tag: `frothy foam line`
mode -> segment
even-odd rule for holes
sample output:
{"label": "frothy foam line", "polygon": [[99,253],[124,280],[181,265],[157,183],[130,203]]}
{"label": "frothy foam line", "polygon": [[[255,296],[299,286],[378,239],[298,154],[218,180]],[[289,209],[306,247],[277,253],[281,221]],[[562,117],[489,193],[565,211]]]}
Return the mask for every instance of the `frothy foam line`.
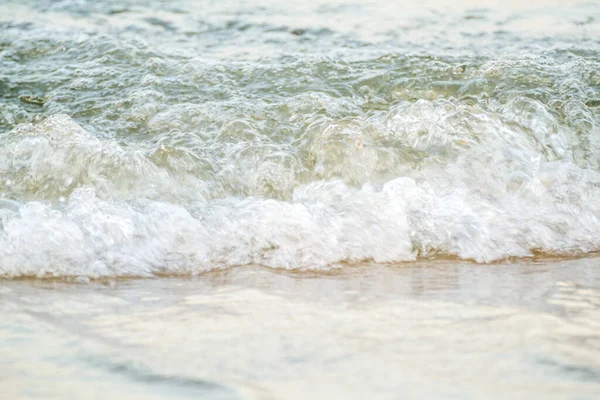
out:
{"label": "frothy foam line", "polygon": [[188,208],[163,202],[141,201],[133,203],[112,202],[100,199],[91,188],[76,189],[61,209],[37,202],[26,203],[17,211],[4,207],[0,213],[3,227],[0,236],[0,275],[4,277],[34,276],[45,277],[76,276],[98,277],[109,276],[148,276],[154,274],[186,274],[239,265],[258,264],[270,267],[307,270],[327,269],[340,263],[371,259],[377,262],[413,261],[417,255],[452,255],[481,262],[487,262],[512,256],[531,256],[531,248],[556,253],[580,253],[599,249],[600,244],[597,233],[598,208],[579,214],[560,205],[526,203],[523,198],[507,197],[495,204],[463,191],[439,197],[426,185],[418,185],[411,178],[397,178],[378,189],[367,185],[360,189],[351,188],[340,181],[314,183],[297,189],[292,202],[253,198],[240,199],[232,198]]}

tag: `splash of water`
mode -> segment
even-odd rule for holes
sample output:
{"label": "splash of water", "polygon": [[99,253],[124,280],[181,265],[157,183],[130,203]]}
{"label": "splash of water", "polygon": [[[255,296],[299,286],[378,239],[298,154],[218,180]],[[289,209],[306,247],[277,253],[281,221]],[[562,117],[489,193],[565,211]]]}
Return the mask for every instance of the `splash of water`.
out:
{"label": "splash of water", "polygon": [[[15,18],[3,23],[0,38],[0,90],[0,277],[120,276],[196,273],[216,268],[253,264],[292,269],[326,269],[367,259],[389,264],[424,257],[450,256],[484,262],[538,254],[577,255],[600,250],[600,127],[600,50],[592,38],[598,23],[577,20],[587,6],[573,7],[573,23],[562,30],[542,26],[523,35],[519,24],[504,20],[505,31],[494,32],[494,52],[485,52],[491,38],[480,21],[501,23],[502,13],[430,15],[412,28],[388,26],[389,31],[351,31],[344,25],[313,18],[329,28],[294,28],[284,16],[270,8],[271,25],[250,16],[247,22],[231,21],[213,9],[204,20],[186,3],[157,19],[155,7],[132,4],[126,11],[95,10],[64,2],[32,16],[12,10]],[[460,20],[471,34],[425,43],[424,33],[450,26]],[[551,31],[557,44],[551,49],[543,43]],[[415,42],[399,41],[398,35],[410,31]]]}

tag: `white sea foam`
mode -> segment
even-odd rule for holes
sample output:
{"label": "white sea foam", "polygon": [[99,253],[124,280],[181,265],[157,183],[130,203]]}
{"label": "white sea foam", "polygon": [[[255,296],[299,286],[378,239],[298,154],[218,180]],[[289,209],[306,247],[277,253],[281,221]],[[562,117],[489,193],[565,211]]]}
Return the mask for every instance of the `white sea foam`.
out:
{"label": "white sea foam", "polygon": [[193,273],[239,265],[259,264],[274,268],[318,270],[366,260],[387,263],[410,261],[423,257],[453,257],[485,262],[543,254],[578,255],[600,250],[600,61],[596,37],[600,24],[588,17],[593,7],[548,5],[543,12],[521,2],[472,10],[453,6],[429,12],[417,1],[411,14],[403,12],[409,5],[355,8],[321,2],[296,2],[293,17],[272,2],[259,14],[252,3],[235,5],[240,20],[223,11],[234,6],[228,3],[203,7],[185,1],[166,8],[163,2],[49,2],[37,0],[30,6],[0,6],[0,277],[39,276],[139,276]]}
{"label": "white sea foam", "polygon": [[[65,115],[54,116],[37,125],[21,127],[2,136],[4,191],[20,194],[19,202],[3,200],[0,212],[2,227],[0,235],[0,274],[5,277],[28,276],[146,276],[157,273],[174,274],[203,272],[215,268],[251,264],[290,269],[328,269],[341,263],[368,260],[389,263],[414,260],[418,256],[447,255],[487,262],[514,256],[531,256],[533,251],[563,254],[582,253],[599,249],[598,220],[600,213],[599,173],[567,161],[546,160],[539,142],[527,137],[520,140],[515,133],[493,121],[471,115],[478,128],[488,132],[475,142],[446,134],[444,141],[464,140],[466,148],[441,162],[433,162],[412,172],[412,176],[400,176],[381,183],[365,182],[358,186],[339,178],[297,183],[289,199],[270,199],[262,196],[205,198],[198,191],[195,198],[182,188],[192,180],[189,176],[170,175],[138,150],[125,148],[112,140],[99,140],[89,135]],[[408,124],[406,108],[392,115],[390,135],[402,135],[403,140],[425,150],[444,147],[436,140],[437,128],[415,128],[414,124],[432,124],[426,117],[444,120],[444,103],[440,108],[429,103],[418,106],[420,119]],[[357,154],[336,151],[334,157],[342,157],[334,168],[355,162],[364,169],[379,159],[368,152],[366,167],[361,161],[362,151],[353,140],[339,142]],[[426,143],[413,136],[429,131]],[[322,137],[331,138],[327,127]],[[198,189],[207,184],[198,180]]]}

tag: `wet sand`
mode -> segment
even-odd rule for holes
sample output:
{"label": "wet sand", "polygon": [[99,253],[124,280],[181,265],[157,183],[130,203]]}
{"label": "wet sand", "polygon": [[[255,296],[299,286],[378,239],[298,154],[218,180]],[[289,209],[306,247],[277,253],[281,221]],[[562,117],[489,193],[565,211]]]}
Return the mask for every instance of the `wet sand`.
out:
{"label": "wet sand", "polygon": [[480,265],[451,261],[422,262],[398,266],[362,265],[325,273],[291,273],[256,267],[218,271],[191,278],[169,278],[107,281],[80,284],[61,281],[25,280],[0,281],[0,349],[0,389],[7,399],[45,398],[114,399],[191,398],[214,399],[482,399],[595,399],[600,393],[600,258],[584,258],[571,260],[547,260]]}

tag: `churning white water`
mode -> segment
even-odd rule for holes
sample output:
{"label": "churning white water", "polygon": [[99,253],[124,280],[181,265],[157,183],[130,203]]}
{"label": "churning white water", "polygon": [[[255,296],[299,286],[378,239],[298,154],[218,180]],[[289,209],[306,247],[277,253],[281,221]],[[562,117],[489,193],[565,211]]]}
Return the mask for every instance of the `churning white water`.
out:
{"label": "churning white water", "polygon": [[407,1],[289,0],[0,0],[0,399],[72,399],[345,400],[500,399],[591,400],[600,399],[600,260],[594,253],[600,251],[600,6],[595,1],[532,0],[411,0]]}
{"label": "churning white water", "polygon": [[253,264],[286,269],[319,270],[366,260],[386,263],[447,256],[484,262],[541,254],[579,255],[600,250],[600,37],[593,4],[563,5],[559,3],[451,8],[443,3],[397,6],[384,4],[354,5],[309,2],[287,6],[253,3],[201,6],[191,2],[51,2],[38,0],[25,5],[1,5],[0,66],[0,275],[4,277],[35,276],[137,276],[196,273],[216,268]]}

